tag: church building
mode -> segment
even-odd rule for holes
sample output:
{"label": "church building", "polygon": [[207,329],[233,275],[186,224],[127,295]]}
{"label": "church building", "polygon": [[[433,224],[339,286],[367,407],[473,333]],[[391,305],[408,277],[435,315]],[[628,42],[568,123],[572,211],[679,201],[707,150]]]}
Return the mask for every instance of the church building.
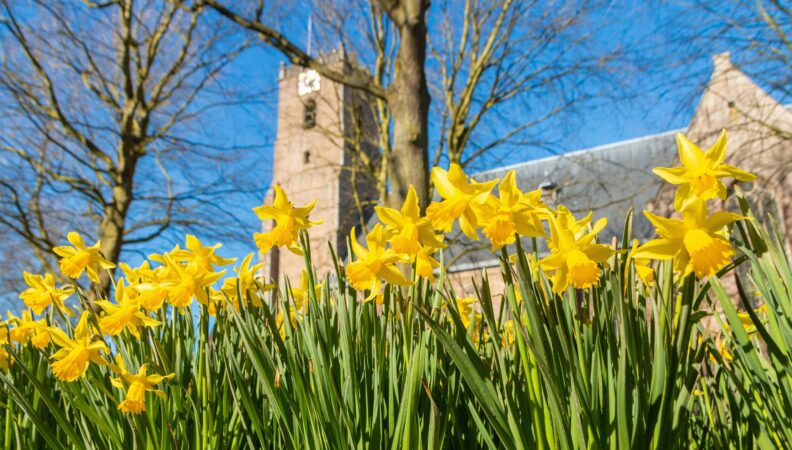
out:
{"label": "church building", "polygon": [[[775,100],[732,64],[727,53],[713,57],[713,72],[688,127],[489,170],[471,176],[479,181],[501,178],[510,170],[515,170],[519,187],[525,191],[541,188],[547,204],[564,204],[578,216],[592,210],[595,218],[608,217],[608,227],[599,235],[604,239],[621,235],[625,217],[631,208],[636,211],[633,227],[633,237],[643,241],[653,238],[653,228],[640,213],[644,208],[666,216],[672,213],[673,189],[650,171],[653,167],[679,165],[675,135],[682,132],[706,150],[716,141],[722,129],[727,130],[729,163],[757,174],[758,180],[742,187],[755,207],[758,216],[772,215],[785,230],[792,230],[792,177],[786,176],[792,166],[792,111]],[[327,242],[332,243],[342,261],[348,257],[346,238],[351,228],[372,221],[373,208],[377,197],[374,182],[364,170],[359,170],[360,154],[368,161],[376,160],[379,136],[368,98],[358,91],[323,78],[314,71],[292,66],[280,69],[277,136],[275,141],[272,185],[280,184],[297,207],[318,199],[310,218],[324,220],[324,224],[310,228],[312,261],[321,277],[334,271]],[[452,284],[458,294],[470,294],[472,282],[486,271],[494,291],[501,283],[497,257],[485,242],[469,242],[456,228],[449,236],[450,245],[443,254]],[[265,258],[265,275],[279,281],[285,273],[292,280],[298,279],[303,263],[303,259],[284,250],[273,249]],[[355,70],[344,54],[337,53],[325,56],[340,70]],[[272,223],[263,223],[264,231],[271,229]],[[271,189],[264,202],[272,203]],[[784,230],[789,246],[791,235]]]}

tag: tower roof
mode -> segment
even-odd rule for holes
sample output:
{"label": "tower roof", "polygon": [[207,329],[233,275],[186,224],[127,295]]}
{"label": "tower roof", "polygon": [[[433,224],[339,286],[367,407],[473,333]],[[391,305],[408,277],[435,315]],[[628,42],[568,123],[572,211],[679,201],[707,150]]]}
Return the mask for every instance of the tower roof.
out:
{"label": "tower roof", "polygon": [[785,128],[792,125],[792,112],[760,87],[743,72],[733,64],[728,52],[713,56],[713,71],[709,81],[700,99],[686,134],[695,142],[701,142],[705,145],[712,144],[723,128],[732,134],[735,132],[767,135],[777,128]]}

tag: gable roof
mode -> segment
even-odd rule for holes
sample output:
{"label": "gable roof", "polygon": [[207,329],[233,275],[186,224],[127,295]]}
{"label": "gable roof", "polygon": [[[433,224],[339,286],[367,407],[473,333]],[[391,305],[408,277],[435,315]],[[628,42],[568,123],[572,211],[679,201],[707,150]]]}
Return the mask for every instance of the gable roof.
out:
{"label": "gable roof", "polygon": [[[653,236],[653,228],[641,213],[648,202],[655,198],[662,183],[650,170],[656,166],[671,166],[677,152],[675,135],[685,130],[680,129],[623,141],[489,170],[471,176],[478,181],[502,179],[510,169],[515,171],[518,186],[524,191],[533,190],[543,185],[554,185],[556,189],[556,204],[564,204],[578,217],[594,210],[594,220],[605,216],[608,220],[608,225],[600,235],[603,242],[609,242],[613,236],[621,237],[625,217],[631,207],[636,212],[633,223],[633,237],[643,241]],[[498,265],[497,255],[491,253],[486,237],[478,242],[469,241],[456,226],[450,235],[450,246],[443,251],[446,264],[451,263],[450,272],[467,270]],[[544,240],[540,240],[540,254],[545,252]],[[529,239],[523,242],[525,250],[531,249]]]}

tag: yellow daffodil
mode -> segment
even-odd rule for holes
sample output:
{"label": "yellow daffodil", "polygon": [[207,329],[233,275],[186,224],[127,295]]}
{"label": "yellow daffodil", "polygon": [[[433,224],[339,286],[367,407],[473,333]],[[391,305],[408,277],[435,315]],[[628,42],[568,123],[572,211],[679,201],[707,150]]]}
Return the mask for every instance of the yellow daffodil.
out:
{"label": "yellow daffodil", "polygon": [[631,261],[633,262],[637,276],[646,286],[651,286],[655,280],[655,272],[650,264],[651,260],[648,258],[635,258],[634,255],[638,247],[638,241],[634,240],[630,253],[628,254],[626,270],[629,270],[629,265]]}
{"label": "yellow daffodil", "polygon": [[[278,330],[282,340],[286,338],[286,329],[284,323],[284,311],[280,310],[276,316],[275,319],[276,326]],[[289,320],[292,329],[297,328],[298,324],[298,318],[301,319],[303,314],[297,312],[294,307],[289,307]]]}
{"label": "yellow daffodil", "polygon": [[[733,356],[728,347],[721,338],[720,336],[715,339],[715,345],[716,349],[721,356],[724,362],[733,361]],[[710,355],[710,359],[714,364],[716,361],[715,356]]]}
{"label": "yellow daffodil", "polygon": [[301,254],[298,239],[299,230],[307,229],[314,225],[319,225],[324,221],[309,221],[307,217],[316,204],[316,200],[303,207],[295,207],[289,200],[286,194],[279,186],[274,185],[275,197],[272,205],[262,205],[252,209],[262,221],[274,220],[275,224],[271,231],[264,233],[254,233],[254,240],[263,254],[267,252],[273,247],[286,247],[294,253]]}
{"label": "yellow daffodil", "polygon": [[515,234],[528,237],[538,237],[546,235],[542,222],[542,218],[547,216],[549,208],[541,202],[541,189],[525,194],[517,188],[515,171],[508,172],[499,185],[499,198],[490,196],[486,204],[485,213],[482,220],[484,234],[489,238],[494,251],[515,242]]}
{"label": "yellow daffodil", "polygon": [[357,242],[355,230],[351,230],[351,240],[352,250],[357,259],[349,264],[346,271],[350,285],[359,290],[369,290],[370,293],[366,300],[371,300],[378,294],[383,278],[391,284],[406,285],[410,283],[394,264],[403,260],[398,254],[391,249],[386,249],[386,237],[382,224],[377,224],[366,236],[367,249]]}
{"label": "yellow daffodil", "polygon": [[116,303],[112,303],[105,300],[101,300],[94,302],[104,310],[105,314],[99,321],[99,326],[103,333],[110,335],[115,336],[127,329],[136,338],[140,337],[139,327],[143,326],[148,327],[159,326],[161,322],[150,317],[141,309],[141,305],[138,298],[138,294],[134,289],[126,287],[122,277],[116,285],[115,295]]}
{"label": "yellow daffodil", "polygon": [[436,230],[444,232],[450,231],[455,220],[459,219],[460,227],[464,234],[471,239],[477,240],[478,216],[482,214],[482,210],[490,195],[492,188],[497,184],[498,180],[493,180],[481,183],[468,179],[458,164],[451,164],[448,172],[438,167],[432,169],[432,180],[439,194],[444,199],[440,202],[434,202],[427,207],[427,216]]}
{"label": "yellow daffodil", "polygon": [[[310,297],[308,274],[304,269],[301,274],[301,279],[298,287],[291,287],[290,291],[296,307],[299,312],[307,312],[307,309]],[[317,300],[321,298],[321,291],[324,284],[320,283],[314,286],[314,295]]]}
{"label": "yellow daffodil", "polygon": [[596,236],[607,225],[607,220],[603,218],[596,222],[590,231],[579,237],[575,235],[577,221],[565,219],[559,220],[550,215],[550,225],[551,235],[550,242],[551,254],[538,262],[542,270],[555,272],[552,278],[553,292],[562,293],[570,285],[579,289],[587,288],[597,284],[600,276],[600,269],[598,264],[604,262],[613,254],[614,250],[605,245],[594,243]]}
{"label": "yellow daffodil", "polygon": [[20,293],[20,297],[27,306],[36,314],[41,314],[48,305],[53,304],[60,310],[69,315],[73,313],[66,307],[64,303],[67,298],[73,294],[74,290],[73,286],[68,286],[56,287],[53,275],[48,273],[44,276],[32,274],[25,272],[24,279],[29,288]]}
{"label": "yellow daffodil", "polygon": [[503,328],[501,338],[502,343],[502,347],[506,348],[512,346],[515,341],[515,333],[514,320],[510,319],[503,323]]}
{"label": "yellow daffodil", "polygon": [[[745,312],[737,314],[740,321],[744,329],[749,335],[757,333],[756,327],[749,313]],[[762,306],[753,310],[759,319],[762,324],[766,324],[766,319],[761,316],[766,316],[767,312],[767,305],[763,304]],[[724,320],[724,329],[728,332],[731,328],[728,322]]]}
{"label": "yellow daffodil", "polygon": [[416,272],[419,277],[426,279],[430,281],[434,281],[434,269],[440,266],[440,263],[431,255],[437,250],[430,248],[422,248],[416,256]]}
{"label": "yellow daffodil", "polygon": [[[290,291],[294,306],[288,306],[289,318],[292,328],[296,328],[300,319],[308,312],[309,299],[310,301],[308,277],[307,271],[303,270],[301,276],[299,287],[291,287]],[[285,339],[285,335],[286,331],[284,325],[284,312],[282,309],[276,316],[275,321],[282,339]],[[314,285],[314,294],[316,299],[321,299],[321,291],[323,287],[322,283]]]}
{"label": "yellow daffodil", "polygon": [[442,242],[442,237],[437,235],[428,219],[420,216],[420,209],[416,192],[413,186],[411,185],[404,203],[400,210],[379,206],[374,208],[380,220],[385,226],[385,233],[391,235],[389,241],[394,251],[400,253],[414,257],[418,254],[422,247],[427,247],[435,249],[443,248],[447,245]]}
{"label": "yellow daffodil", "polygon": [[9,335],[11,342],[17,342],[23,345],[30,341],[36,348],[43,349],[49,344],[50,339],[49,328],[46,322],[46,319],[34,320],[29,310],[23,310],[21,319],[8,312],[8,322],[15,324],[15,328],[10,330]]}
{"label": "yellow daffodil", "polygon": [[206,305],[210,302],[206,289],[218,280],[225,274],[225,270],[218,272],[212,272],[204,269],[195,264],[191,264],[183,265],[172,260],[169,256],[165,256],[167,271],[167,278],[168,282],[163,285],[167,292],[167,302],[177,308],[183,308],[189,306],[194,297],[200,303]]}
{"label": "yellow daffodil", "polygon": [[106,344],[101,338],[94,340],[88,323],[88,312],[84,312],[74,330],[73,338],[68,337],[60,328],[50,328],[50,334],[53,342],[61,348],[51,357],[54,361],[50,364],[54,374],[58,379],[69,382],[73,381],[83,376],[90,362],[100,365],[105,365],[106,361],[102,358],[101,353],[110,351]]}
{"label": "yellow daffodil", "polygon": [[204,246],[198,238],[192,235],[186,235],[186,249],[182,249],[178,248],[169,254],[174,261],[181,262],[188,264],[195,264],[200,269],[206,271],[214,271],[215,266],[224,266],[232,263],[237,259],[233,258],[222,258],[214,252],[222,246],[219,242],[213,246]]}
{"label": "yellow daffodil", "polygon": [[[715,340],[715,347],[725,362],[732,361],[733,359],[733,355],[726,343],[730,342],[729,337],[723,338],[725,336],[729,336],[731,331],[730,323],[724,319],[723,324],[724,335],[723,336],[719,335]],[[750,335],[757,333],[756,326],[748,313],[737,313],[742,326],[746,333]],[[767,314],[766,303],[753,311],[758,315],[763,315]],[[717,363],[714,355],[710,355],[710,359],[713,363]]]}
{"label": "yellow daffodil", "polygon": [[[481,331],[483,324],[483,315],[478,311],[477,307],[478,303],[476,299],[471,297],[467,297],[463,298],[456,298],[455,303],[462,323],[465,328],[471,335],[472,340],[474,344],[478,344],[482,331]],[[488,339],[488,335],[484,331],[483,336],[486,342]],[[449,315],[449,320],[453,323],[452,319]]]}
{"label": "yellow daffodil", "polygon": [[259,293],[273,289],[274,285],[256,281],[256,274],[263,268],[263,263],[258,263],[250,266],[254,255],[249,253],[243,260],[240,266],[234,268],[237,277],[229,277],[225,279],[221,288],[215,293],[214,298],[215,302],[219,305],[224,305],[226,297],[230,301],[235,309],[239,310],[238,288],[242,296],[241,300],[243,305],[247,305],[249,297],[253,306],[258,307],[262,305],[261,299]]}
{"label": "yellow daffodil", "polygon": [[[3,326],[7,328],[10,324],[16,326],[10,329],[8,335],[9,341],[12,343],[19,343],[23,345],[27,343],[33,331],[28,327],[20,327],[19,324],[21,319],[9,311],[7,311],[7,321],[3,322]],[[30,319],[30,311],[23,311],[23,318],[25,317],[25,313],[27,313],[27,318]]]}
{"label": "yellow daffodil", "polygon": [[141,306],[148,312],[159,310],[164,302],[168,294],[167,287],[167,282],[164,278],[166,275],[166,266],[159,266],[152,269],[148,261],[144,261],[138,268],[133,268],[121,262],[120,266],[129,284],[138,294],[137,298]]}
{"label": "yellow daffodil", "polygon": [[4,371],[8,369],[12,362],[12,358],[9,352],[6,347],[9,343],[8,328],[6,324],[0,323],[0,370]]}
{"label": "yellow daffodil", "polygon": [[139,414],[145,411],[145,396],[146,392],[151,392],[163,399],[167,399],[167,395],[162,391],[155,388],[155,386],[164,380],[173,378],[176,374],[160,375],[147,375],[147,364],[142,365],[136,374],[129,373],[120,354],[116,355],[116,365],[111,368],[119,377],[110,379],[112,385],[119,389],[125,390],[126,394],[124,399],[118,406],[118,410],[125,413]]}
{"label": "yellow daffodil", "polygon": [[100,256],[99,244],[98,240],[94,246],[87,247],[82,237],[77,232],[68,232],[67,239],[73,246],[61,246],[53,248],[53,252],[61,257],[59,263],[61,272],[70,278],[77,279],[85,272],[90,280],[95,283],[99,283],[99,272],[103,269],[112,269],[116,265]]}
{"label": "yellow daffodil", "polygon": [[[554,215],[555,221],[561,229],[569,230],[576,239],[584,235],[588,232],[588,228],[591,223],[593,216],[593,212],[590,211],[586,216],[578,219],[573,214],[567,207],[560,205]],[[548,244],[553,245],[552,241]]]}
{"label": "yellow daffodil", "polygon": [[678,211],[684,209],[689,202],[711,199],[717,197],[726,200],[727,190],[721,179],[729,177],[739,181],[752,181],[756,179],[755,175],[724,163],[726,155],[726,134],[724,129],[721,136],[712,148],[705,153],[695,144],[682,134],[677,134],[677,138],[681,167],[665,168],[654,168],[654,173],[670,183],[679,186],[675,197],[674,206]]}
{"label": "yellow daffodil", "polygon": [[482,320],[482,314],[477,311],[476,307],[478,303],[476,299],[471,297],[465,297],[456,299],[456,305],[459,312],[460,318],[465,328],[470,328],[472,323],[480,323]]}
{"label": "yellow daffodil", "polygon": [[645,215],[656,228],[659,238],[647,242],[633,252],[633,257],[660,260],[674,260],[674,269],[685,277],[693,271],[699,277],[711,276],[726,265],[735,251],[721,233],[725,226],[743,218],[739,214],[719,211],[709,216],[705,201],[701,200],[692,203],[682,211],[682,220],[671,218],[664,218],[645,211]]}

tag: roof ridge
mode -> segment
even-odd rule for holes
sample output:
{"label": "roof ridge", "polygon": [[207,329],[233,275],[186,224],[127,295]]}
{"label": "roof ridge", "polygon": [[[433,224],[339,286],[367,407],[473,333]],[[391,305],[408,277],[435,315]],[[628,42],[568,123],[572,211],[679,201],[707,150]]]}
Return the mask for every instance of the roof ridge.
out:
{"label": "roof ridge", "polygon": [[535,159],[516,163],[504,166],[489,169],[472,174],[472,176],[477,176],[490,174],[496,172],[515,169],[529,166],[552,160],[577,156],[584,154],[597,152],[613,148],[632,144],[657,138],[679,133],[684,132],[687,128],[680,128],[643,136],[581,149]]}

